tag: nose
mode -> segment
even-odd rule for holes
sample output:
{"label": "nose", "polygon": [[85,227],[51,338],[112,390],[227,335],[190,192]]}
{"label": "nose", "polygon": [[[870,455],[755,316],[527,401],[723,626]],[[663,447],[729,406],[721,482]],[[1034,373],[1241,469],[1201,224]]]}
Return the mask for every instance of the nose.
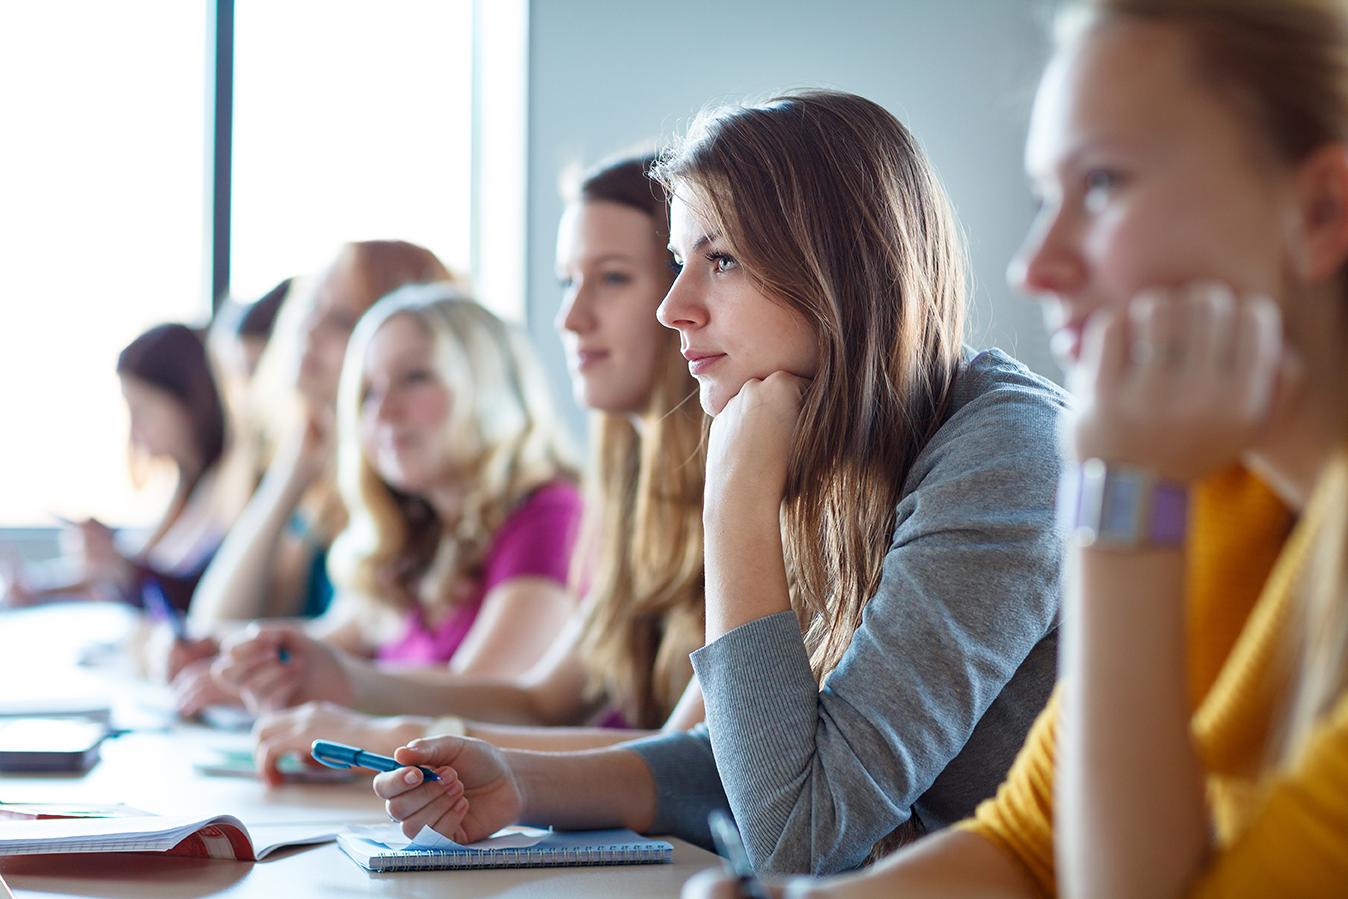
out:
{"label": "nose", "polygon": [[684,270],[674,281],[665,297],[657,309],[656,316],[659,323],[668,328],[680,331],[695,329],[705,324],[707,317],[705,307],[697,290],[687,280],[688,269]]}
{"label": "nose", "polygon": [[1008,265],[1007,278],[1012,287],[1029,296],[1068,293],[1079,287],[1085,279],[1085,267],[1074,237],[1071,220],[1061,212],[1045,209],[1034,222],[1024,241]]}
{"label": "nose", "polygon": [[555,330],[581,334],[594,328],[594,319],[590,296],[590,291],[583,281],[567,289],[554,321]]}

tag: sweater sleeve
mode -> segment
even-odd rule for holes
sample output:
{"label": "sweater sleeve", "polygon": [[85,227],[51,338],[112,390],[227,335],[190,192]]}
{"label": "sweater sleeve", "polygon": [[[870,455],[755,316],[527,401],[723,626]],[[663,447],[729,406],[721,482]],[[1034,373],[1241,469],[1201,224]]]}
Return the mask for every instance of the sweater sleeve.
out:
{"label": "sweater sleeve", "polygon": [[914,466],[877,588],[842,660],[818,687],[794,615],[788,611],[746,623],[692,654],[694,667],[705,694],[707,726],[720,779],[756,870],[775,873],[831,873],[859,867],[876,843],[912,817],[915,805],[941,810],[920,823],[935,828],[963,817],[996,789],[1051,689],[1055,674],[1050,639],[1056,624],[1060,546],[1052,512],[1058,469],[1054,430],[1057,410],[1040,395],[1007,390],[983,393],[953,415]]}
{"label": "sweater sleeve", "polygon": [[1049,896],[1056,894],[1053,822],[1053,796],[1060,689],[1053,696],[1034,724],[1024,745],[995,796],[980,804],[973,817],[955,825],[958,829],[974,833],[996,845],[1023,865],[1043,894]]}
{"label": "sweater sleeve", "polygon": [[657,790],[657,816],[650,829],[653,834],[672,835],[708,849],[713,847],[708,824],[708,814],[712,809],[728,809],[717,770],[705,724],[700,724],[687,732],[663,734],[624,744],[643,758],[650,771]]}
{"label": "sweater sleeve", "polygon": [[1314,731],[1296,763],[1271,781],[1260,796],[1249,824],[1228,846],[1219,849],[1192,886],[1191,895],[1205,899],[1276,896],[1299,897],[1338,895],[1348,886],[1348,696],[1344,696],[1319,728]]}

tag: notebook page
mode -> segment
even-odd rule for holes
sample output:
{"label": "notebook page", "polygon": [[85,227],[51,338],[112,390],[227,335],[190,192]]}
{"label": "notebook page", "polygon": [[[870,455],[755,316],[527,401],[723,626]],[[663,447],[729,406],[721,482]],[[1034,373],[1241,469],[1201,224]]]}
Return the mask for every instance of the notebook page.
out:
{"label": "notebook page", "polygon": [[211,823],[231,824],[243,830],[243,826],[236,818],[225,816],[203,819],[190,817],[155,816],[149,817],[94,819],[51,819],[32,821],[0,822],[0,855],[82,852],[161,851],[171,848],[190,834]]}

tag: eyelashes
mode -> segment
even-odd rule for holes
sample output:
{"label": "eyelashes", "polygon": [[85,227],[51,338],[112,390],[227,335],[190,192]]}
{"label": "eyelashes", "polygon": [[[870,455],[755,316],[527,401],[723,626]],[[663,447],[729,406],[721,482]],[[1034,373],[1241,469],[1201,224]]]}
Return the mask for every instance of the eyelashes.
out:
{"label": "eyelashes", "polygon": [[[739,266],[739,261],[729,254],[718,251],[710,251],[703,256],[712,266],[716,274],[725,274]],[[671,258],[667,263],[671,272],[677,276],[683,271],[684,265]]]}

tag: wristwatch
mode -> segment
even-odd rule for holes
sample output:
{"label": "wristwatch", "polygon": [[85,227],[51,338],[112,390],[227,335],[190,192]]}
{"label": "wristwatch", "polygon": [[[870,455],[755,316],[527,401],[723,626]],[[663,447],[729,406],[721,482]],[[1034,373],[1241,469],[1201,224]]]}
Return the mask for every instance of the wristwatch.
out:
{"label": "wristwatch", "polygon": [[1090,459],[1066,471],[1061,482],[1059,496],[1059,515],[1067,531],[1083,545],[1112,549],[1129,549],[1147,547],[1176,547],[1182,545],[1187,531],[1188,491],[1185,485],[1164,479],[1149,470],[1133,466],[1107,463],[1099,459]]}

